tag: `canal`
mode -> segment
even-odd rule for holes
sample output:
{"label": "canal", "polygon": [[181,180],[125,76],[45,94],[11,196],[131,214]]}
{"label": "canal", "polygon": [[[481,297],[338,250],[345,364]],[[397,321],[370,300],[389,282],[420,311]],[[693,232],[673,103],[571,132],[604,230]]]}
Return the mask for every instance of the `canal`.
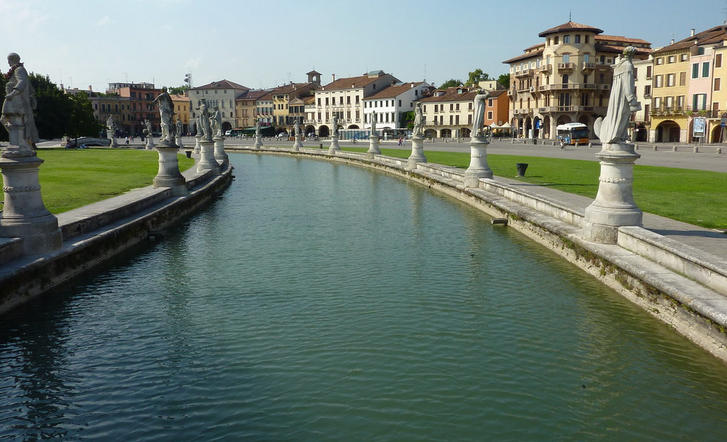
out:
{"label": "canal", "polygon": [[19,441],[51,440],[130,441],[324,441],[637,440],[722,441],[727,433],[727,367],[562,259],[507,227],[491,225],[487,215],[415,184],[377,172],[327,162],[283,157],[230,154],[237,176],[230,189],[207,209],[166,232],[163,240],[147,242],[30,305],[0,319],[0,439]]}

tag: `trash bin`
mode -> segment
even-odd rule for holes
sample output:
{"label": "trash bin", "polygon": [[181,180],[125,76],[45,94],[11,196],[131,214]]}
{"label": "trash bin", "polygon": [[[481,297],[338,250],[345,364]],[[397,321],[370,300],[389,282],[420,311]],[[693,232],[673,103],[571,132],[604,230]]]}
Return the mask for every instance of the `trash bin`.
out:
{"label": "trash bin", "polygon": [[186,151],[185,152],[188,159],[192,157],[192,151],[190,150]]}
{"label": "trash bin", "polygon": [[525,173],[528,167],[528,163],[516,163],[517,173],[517,177],[524,177],[525,175]]}

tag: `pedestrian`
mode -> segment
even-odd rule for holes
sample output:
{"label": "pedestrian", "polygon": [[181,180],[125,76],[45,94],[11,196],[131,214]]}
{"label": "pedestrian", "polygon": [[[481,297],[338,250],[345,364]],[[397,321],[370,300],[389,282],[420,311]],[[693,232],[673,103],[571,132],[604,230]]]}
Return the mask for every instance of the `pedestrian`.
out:
{"label": "pedestrian", "polygon": [[403,141],[403,137],[400,137],[398,141],[398,146],[402,146]]}
{"label": "pedestrian", "polygon": [[130,141],[128,136],[126,136],[125,139],[125,144],[128,145],[129,145],[129,141]]}

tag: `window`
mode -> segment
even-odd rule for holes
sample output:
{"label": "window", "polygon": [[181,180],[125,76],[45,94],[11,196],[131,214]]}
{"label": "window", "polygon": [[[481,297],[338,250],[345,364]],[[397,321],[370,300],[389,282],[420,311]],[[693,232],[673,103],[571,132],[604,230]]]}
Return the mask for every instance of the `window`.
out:
{"label": "window", "polygon": [[563,37],[563,43],[565,44],[569,44],[570,42],[570,35],[566,35],[564,36]]}
{"label": "window", "polygon": [[569,54],[564,54],[562,58],[564,64],[565,63],[569,63]]}
{"label": "window", "polygon": [[658,65],[662,65],[664,61],[665,60],[661,57],[660,57],[656,59],[656,64]]}
{"label": "window", "polygon": [[673,73],[669,73],[671,74],[667,74],[666,81],[667,79],[667,83],[666,85],[667,87],[671,87],[675,86],[675,74]]}
{"label": "window", "polygon": [[709,77],[710,71],[709,67],[711,63],[707,62],[703,62],[702,65],[702,77]]}
{"label": "window", "polygon": [[714,79],[714,91],[720,91],[721,83],[721,78],[718,77]]}
{"label": "window", "polygon": [[716,54],[715,59],[715,68],[721,68],[722,62],[722,54]]}
{"label": "window", "polygon": [[680,61],[684,62],[687,61],[688,61],[688,54],[682,54],[680,57]]}
{"label": "window", "polygon": [[579,35],[575,35],[575,41],[573,41],[577,44],[579,44],[581,41],[581,36]]}
{"label": "window", "polygon": [[663,87],[663,75],[656,75],[654,80],[654,87],[657,88]]}
{"label": "window", "polygon": [[677,107],[679,110],[683,110],[684,108],[684,98],[686,98],[682,95],[677,97]]}
{"label": "window", "polygon": [[645,97],[649,97],[651,94],[651,85],[646,85],[644,88],[644,95]]}
{"label": "window", "polygon": [[699,77],[699,65],[695,63],[695,64],[692,65],[692,74],[691,78],[693,78],[694,79]]}
{"label": "window", "polygon": [[676,61],[676,57],[672,55],[668,57],[668,61],[666,61],[670,64],[675,63]]}
{"label": "window", "polygon": [[652,77],[652,66],[647,66],[646,69],[646,78],[649,79]]}
{"label": "window", "polygon": [[554,44],[557,45],[559,44],[559,38],[560,37],[556,36],[554,38]]}
{"label": "window", "polygon": [[680,86],[685,86],[686,84],[686,72],[680,72],[680,76],[679,83]]}
{"label": "window", "polygon": [[584,61],[585,63],[589,63],[590,61],[590,54],[584,54]]}
{"label": "window", "polygon": [[706,94],[694,94],[693,97],[693,110],[705,110],[706,108]]}
{"label": "window", "polygon": [[487,114],[487,119],[489,120],[493,120],[493,113],[492,111],[488,111]]}
{"label": "window", "polygon": [[587,34],[585,37],[585,43],[588,44],[589,42],[589,37]]}

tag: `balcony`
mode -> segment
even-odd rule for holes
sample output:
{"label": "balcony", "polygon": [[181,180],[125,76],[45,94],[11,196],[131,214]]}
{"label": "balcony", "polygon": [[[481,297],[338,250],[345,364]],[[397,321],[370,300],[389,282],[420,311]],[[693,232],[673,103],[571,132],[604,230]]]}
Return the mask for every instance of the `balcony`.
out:
{"label": "balcony", "polygon": [[552,73],[552,64],[546,64],[541,66],[538,69],[540,73],[542,73],[548,75]]}
{"label": "balcony", "polygon": [[582,65],[582,70],[584,73],[588,73],[594,71],[596,66],[595,63],[585,62],[583,62]]}
{"label": "balcony", "polygon": [[558,66],[558,71],[561,72],[573,72],[574,68],[574,64],[572,63],[559,63]]}
{"label": "balcony", "polygon": [[550,106],[538,108],[541,114],[554,113],[564,113],[571,112],[569,113],[580,112],[587,112],[591,113],[595,110],[595,106]]}
{"label": "balcony", "polygon": [[516,72],[515,75],[516,78],[529,77],[533,76],[534,72],[534,70],[532,69],[524,69]]}
{"label": "balcony", "polygon": [[597,90],[597,84],[587,83],[555,83],[557,84],[543,85],[539,87],[539,91],[543,92],[544,91],[569,90]]}

